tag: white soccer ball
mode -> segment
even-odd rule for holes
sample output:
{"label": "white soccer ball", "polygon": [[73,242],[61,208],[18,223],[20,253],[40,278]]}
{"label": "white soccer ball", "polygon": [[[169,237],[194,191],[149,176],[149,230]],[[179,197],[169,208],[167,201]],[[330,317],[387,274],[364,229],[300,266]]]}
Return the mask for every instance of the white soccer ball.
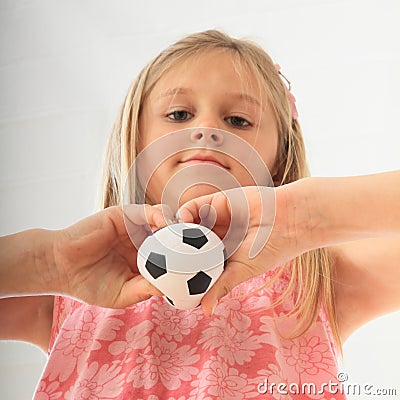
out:
{"label": "white soccer ball", "polygon": [[137,259],[138,268],[141,274],[145,278],[162,292],[170,304],[179,309],[191,309],[200,305],[201,299],[212,286],[224,270],[226,258],[225,248],[219,237],[211,230],[203,226],[190,223],[177,223],[163,228],[146,238],[138,250]]}

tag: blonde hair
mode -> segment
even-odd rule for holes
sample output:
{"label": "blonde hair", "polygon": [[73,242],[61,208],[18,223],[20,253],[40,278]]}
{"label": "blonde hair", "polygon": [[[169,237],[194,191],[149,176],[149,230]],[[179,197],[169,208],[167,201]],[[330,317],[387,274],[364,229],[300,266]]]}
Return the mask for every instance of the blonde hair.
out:
{"label": "blonde hair", "polygon": [[[143,69],[130,87],[108,141],[105,158],[103,176],[103,191],[100,205],[104,208],[114,205],[122,204],[124,184],[129,168],[135,158],[139,134],[138,129],[139,114],[144,101],[156,83],[166,71],[179,61],[209,50],[223,50],[228,51],[257,78],[261,90],[266,91],[276,117],[278,130],[278,147],[273,178],[275,185],[283,185],[305,177],[309,175],[306,159],[304,143],[299,123],[292,116],[287,92],[271,58],[261,47],[251,41],[235,39],[217,30],[209,30],[187,36],[166,49]],[[332,269],[326,249],[318,249],[303,254],[291,262],[291,278],[287,289],[280,298],[281,303],[288,295],[297,292],[295,306],[290,313],[299,319],[292,337],[300,336],[310,327],[317,317],[320,306],[324,305],[335,339],[340,349],[340,343],[335,312]]]}

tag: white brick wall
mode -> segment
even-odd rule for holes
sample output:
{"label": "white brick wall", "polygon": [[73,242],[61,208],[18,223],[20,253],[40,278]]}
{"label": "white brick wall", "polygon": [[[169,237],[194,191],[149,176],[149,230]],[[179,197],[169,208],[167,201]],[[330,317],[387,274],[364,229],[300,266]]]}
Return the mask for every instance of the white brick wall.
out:
{"label": "white brick wall", "polygon": [[[220,28],[233,35],[252,38],[264,46],[281,66],[293,84],[308,149],[311,168],[313,175],[353,175],[399,168],[400,140],[398,117],[400,85],[400,54],[398,42],[400,35],[400,3],[396,0],[292,0],[154,1],[103,1],[1,0],[0,5],[0,235],[36,226],[51,228],[63,227],[94,211],[100,166],[106,138],[127,87],[140,68],[169,43],[188,33],[209,28]],[[370,324],[353,336],[345,346],[345,368],[354,382],[393,386],[400,381],[398,373],[400,312]],[[0,398],[5,399],[29,399],[46,358],[34,347],[18,343],[1,343],[0,348]]]}

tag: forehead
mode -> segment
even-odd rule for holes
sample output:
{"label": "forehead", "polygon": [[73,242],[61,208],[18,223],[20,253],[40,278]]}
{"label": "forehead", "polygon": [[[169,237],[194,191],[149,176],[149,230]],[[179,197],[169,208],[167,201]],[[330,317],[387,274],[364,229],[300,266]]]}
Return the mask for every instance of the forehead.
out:
{"label": "forehead", "polygon": [[244,93],[251,93],[253,97],[259,98],[261,104],[266,98],[261,99],[261,97],[266,97],[264,90],[261,90],[262,84],[259,74],[238,54],[228,49],[215,49],[202,51],[184,57],[171,63],[167,69],[163,72],[150,91],[150,97],[158,97],[176,88],[184,88],[188,87],[199,91],[202,89],[207,90],[210,88],[216,89],[230,86]]}

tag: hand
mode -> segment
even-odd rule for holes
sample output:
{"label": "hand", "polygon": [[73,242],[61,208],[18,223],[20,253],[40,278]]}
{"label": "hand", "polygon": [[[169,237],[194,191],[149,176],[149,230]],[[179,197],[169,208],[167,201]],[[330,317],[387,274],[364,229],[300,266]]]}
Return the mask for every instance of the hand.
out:
{"label": "hand", "polygon": [[137,250],[130,239],[129,235],[135,238],[135,244],[140,244],[152,230],[158,229],[166,225],[161,208],[157,206],[130,205],[125,207],[110,207],[84,219],[65,229],[56,232],[53,247],[52,257],[57,273],[57,286],[61,288],[61,293],[77,298],[91,304],[111,308],[122,308],[146,299],[154,295],[162,294],[139,274],[136,264]]}
{"label": "hand", "polygon": [[[286,185],[276,189],[272,188],[248,187],[219,192],[192,200],[183,205],[178,212],[179,217],[185,222],[201,223],[210,227],[224,240],[224,244],[233,249],[232,243],[226,243],[226,234],[234,219],[237,227],[248,225],[241,243],[237,243],[237,249],[229,258],[224,272],[202,300],[202,307],[206,315],[211,315],[219,299],[226,295],[238,284],[287,262],[306,251],[311,247],[308,235],[311,220],[305,211],[307,207],[299,207],[304,200],[301,196],[291,196],[292,186]],[[244,195],[247,204],[237,200]],[[240,235],[233,233],[231,237],[236,238]],[[293,204],[296,197],[297,207]]]}

